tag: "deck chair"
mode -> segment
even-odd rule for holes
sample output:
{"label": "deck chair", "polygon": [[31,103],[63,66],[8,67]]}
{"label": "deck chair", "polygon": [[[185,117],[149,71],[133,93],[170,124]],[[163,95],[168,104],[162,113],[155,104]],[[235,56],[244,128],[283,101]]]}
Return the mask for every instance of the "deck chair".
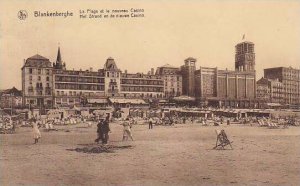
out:
{"label": "deck chair", "polygon": [[258,120],[258,123],[261,128],[263,125],[261,120]]}
{"label": "deck chair", "polygon": [[265,127],[269,125],[267,124],[266,124],[264,120],[261,120],[261,124],[263,124],[260,126]]}
{"label": "deck chair", "polygon": [[270,129],[275,129],[280,127],[275,123],[273,123],[269,121],[267,121],[268,127]]}
{"label": "deck chair", "polygon": [[215,130],[216,134],[217,134],[217,138],[216,145],[213,149],[220,149],[225,150],[225,146],[230,145],[231,149],[233,149],[231,143],[233,142],[230,142],[226,134],[224,129],[220,130]]}

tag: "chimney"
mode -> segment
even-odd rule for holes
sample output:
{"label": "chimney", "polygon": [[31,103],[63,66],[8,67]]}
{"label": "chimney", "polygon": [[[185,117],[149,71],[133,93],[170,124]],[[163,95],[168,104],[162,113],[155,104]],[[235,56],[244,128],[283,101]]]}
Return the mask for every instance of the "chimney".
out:
{"label": "chimney", "polygon": [[91,66],[90,69],[91,73],[93,70],[93,68]]}
{"label": "chimney", "polygon": [[127,74],[127,70],[125,70],[125,74]]}

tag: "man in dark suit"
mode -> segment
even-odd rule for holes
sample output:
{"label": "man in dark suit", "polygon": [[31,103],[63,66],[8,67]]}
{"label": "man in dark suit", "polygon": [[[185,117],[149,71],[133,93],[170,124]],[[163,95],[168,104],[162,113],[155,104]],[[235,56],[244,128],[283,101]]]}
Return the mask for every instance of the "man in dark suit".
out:
{"label": "man in dark suit", "polygon": [[103,137],[102,143],[105,144],[109,143],[108,142],[109,136],[108,134],[110,131],[109,123],[110,115],[111,114],[107,113],[107,116],[103,123],[102,127]]}

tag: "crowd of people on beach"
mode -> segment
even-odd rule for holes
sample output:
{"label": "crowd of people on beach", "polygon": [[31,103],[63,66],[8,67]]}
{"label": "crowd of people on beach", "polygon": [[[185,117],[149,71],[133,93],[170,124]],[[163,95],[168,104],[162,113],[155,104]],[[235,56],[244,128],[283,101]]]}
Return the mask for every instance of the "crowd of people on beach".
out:
{"label": "crowd of people on beach", "polygon": [[41,117],[35,116],[25,122],[24,120],[18,120],[14,122],[10,119],[6,119],[0,123],[0,131],[9,128],[6,126],[12,126],[13,131],[15,131],[16,125],[26,125],[31,126],[33,130],[33,134],[34,144],[38,143],[41,137],[41,133],[39,129],[42,126],[46,131],[57,130],[54,125],[85,123],[87,124],[87,127],[91,127],[93,123],[97,123],[97,139],[95,139],[95,142],[104,144],[108,144],[109,138],[109,134],[111,131],[110,126],[110,122],[115,120],[119,121],[123,128],[123,134],[122,141],[125,141],[129,139],[134,140],[132,132],[132,126],[139,123],[143,123],[148,125],[148,129],[151,130],[156,126],[160,125],[163,126],[173,126],[177,124],[194,124],[192,123],[200,124],[203,126],[215,126],[237,124],[250,124],[251,126],[256,125],[261,127],[266,126],[270,128],[279,128],[276,126],[281,125],[286,128],[289,124],[290,125],[300,126],[299,120],[290,117],[284,118],[255,117],[244,117],[242,118],[234,117],[214,116],[209,118],[205,117],[194,116],[180,115],[169,115],[164,117],[150,116],[142,118],[138,117],[133,117],[129,115],[122,119],[120,118],[114,118],[111,113],[106,113],[106,115],[99,116],[93,115],[89,117],[78,115],[71,115],[65,118],[60,119],[56,118],[51,118],[41,119]]}

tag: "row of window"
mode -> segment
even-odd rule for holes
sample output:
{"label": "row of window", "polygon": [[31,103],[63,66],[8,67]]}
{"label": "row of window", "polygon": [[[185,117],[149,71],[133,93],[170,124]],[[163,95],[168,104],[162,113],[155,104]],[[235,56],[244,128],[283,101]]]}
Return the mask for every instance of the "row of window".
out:
{"label": "row of window", "polygon": [[143,92],[162,92],[164,91],[162,87],[138,87],[126,86],[122,86],[121,89],[121,91],[128,91]]}
{"label": "row of window", "polygon": [[[50,77],[48,75],[46,78],[46,81],[50,81]],[[31,82],[33,79],[33,78],[30,74],[29,79]],[[40,81],[41,81],[42,77],[41,79],[41,76],[38,76],[37,80]]]}
{"label": "row of window", "polygon": [[104,85],[98,85],[82,84],[69,84],[59,83],[55,83],[55,88],[58,89],[63,89],[80,90],[95,90],[104,91]]}
{"label": "row of window", "polygon": [[57,96],[85,96],[89,97],[94,96],[102,96],[105,94],[102,92],[90,92],[74,91],[56,91],[55,94]]}
{"label": "row of window", "polygon": [[120,73],[118,72],[106,72],[106,77],[119,77],[120,75]]}
{"label": "row of window", "polygon": [[78,98],[56,98],[56,104],[67,103],[80,103],[80,99]]}
{"label": "row of window", "polygon": [[45,72],[46,75],[50,75],[51,73],[52,72],[48,69],[38,69],[28,68],[28,73],[31,74],[36,74],[34,73],[40,74],[44,74]]}
{"label": "row of window", "polygon": [[121,79],[121,84],[127,84],[142,85],[163,85],[163,81],[159,80],[146,80],[130,79]]}
{"label": "row of window", "polygon": [[93,83],[104,83],[104,78],[92,77],[78,77],[62,76],[55,76],[55,81],[64,82],[76,82]]}
{"label": "row of window", "polygon": [[131,93],[127,94],[123,94],[124,97],[131,98],[163,98],[163,94],[159,94],[145,93],[146,94],[142,93]]}

